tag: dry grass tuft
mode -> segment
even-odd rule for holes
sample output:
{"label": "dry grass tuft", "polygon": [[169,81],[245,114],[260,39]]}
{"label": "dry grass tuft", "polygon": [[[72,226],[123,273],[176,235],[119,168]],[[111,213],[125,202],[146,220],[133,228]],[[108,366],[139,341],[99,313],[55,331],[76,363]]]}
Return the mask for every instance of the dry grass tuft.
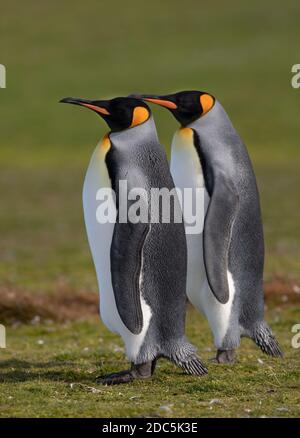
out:
{"label": "dry grass tuft", "polygon": [[[87,291],[79,291],[72,288],[68,283],[58,281],[55,290],[52,294],[32,293],[22,290],[10,285],[0,286],[0,319],[1,323],[25,323],[49,320],[61,322],[85,319],[98,314],[98,293]],[[300,290],[299,283],[293,282],[278,278],[266,283],[264,288],[266,303],[282,306],[289,305],[296,303],[300,304]]]}
{"label": "dry grass tuft", "polygon": [[0,319],[1,323],[14,323],[18,322],[25,323],[36,321],[50,320],[60,322],[84,319],[88,318],[92,315],[98,314],[98,294],[92,292],[84,291],[79,292],[73,290],[69,287],[58,288],[53,294],[49,295],[39,293],[31,293],[8,286],[0,286]]}

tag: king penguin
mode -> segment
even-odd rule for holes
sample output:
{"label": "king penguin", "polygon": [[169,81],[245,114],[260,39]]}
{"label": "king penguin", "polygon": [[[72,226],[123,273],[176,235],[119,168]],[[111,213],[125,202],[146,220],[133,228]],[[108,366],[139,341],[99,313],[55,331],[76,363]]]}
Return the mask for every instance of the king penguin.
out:
{"label": "king penguin", "polygon": [[[85,178],[83,190],[83,202],[84,216],[88,238],[96,270],[100,293],[100,314],[104,323],[111,331],[119,334],[123,339],[127,356],[131,364],[131,369],[101,377],[99,382],[105,384],[127,383],[136,378],[148,378],[152,376],[156,361],[161,356],[167,358],[179,366],[188,374],[202,375],[208,372],[196,354],[196,348],[185,339],[186,287],[187,249],[183,221],[176,224],[174,220],[169,223],[143,221],[120,220],[120,181],[127,183],[127,198],[131,190],[142,188],[148,195],[151,188],[159,188],[175,189],[164,150],[158,140],[155,124],[149,108],[143,101],[133,98],[118,97],[111,100],[91,100],[67,97],[60,102],[78,105],[91,109],[103,118],[110,129],[93,153]],[[98,207],[97,194],[100,188],[111,188],[115,194],[116,220],[100,224],[96,213]],[[142,201],[150,207],[149,198],[145,197]],[[132,202],[128,201],[127,219]]]}
{"label": "king penguin", "polygon": [[235,361],[235,349],[240,345],[240,338],[244,336],[252,339],[264,353],[274,356],[282,356],[280,348],[264,318],[263,276],[264,254],[264,240],[259,195],[255,176],[247,150],[221,104],[209,93],[197,91],[186,91],[163,96],[143,95],[144,100],[161,105],[169,110],[181,125],[180,129],[174,135],[171,148],[171,172],[176,186],[180,188],[202,189],[204,193],[203,211],[204,225],[201,233],[187,234],[188,260],[187,283],[187,295],[192,304],[205,315],[212,330],[217,351],[216,361],[220,363],[230,363]]}

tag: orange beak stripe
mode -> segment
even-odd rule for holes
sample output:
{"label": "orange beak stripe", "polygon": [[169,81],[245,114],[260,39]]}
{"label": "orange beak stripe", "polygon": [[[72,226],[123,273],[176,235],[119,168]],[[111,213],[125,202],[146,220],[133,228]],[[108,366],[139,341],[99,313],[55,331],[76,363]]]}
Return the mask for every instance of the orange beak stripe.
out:
{"label": "orange beak stripe", "polygon": [[157,104],[170,109],[176,109],[177,107],[178,106],[174,103],[170,101],[159,99],[148,98],[144,98],[144,100]]}
{"label": "orange beak stripe", "polygon": [[101,114],[107,115],[111,115],[110,114],[105,108],[99,107],[95,105],[89,104],[85,104],[86,103],[82,104],[82,105],[95,111]]}

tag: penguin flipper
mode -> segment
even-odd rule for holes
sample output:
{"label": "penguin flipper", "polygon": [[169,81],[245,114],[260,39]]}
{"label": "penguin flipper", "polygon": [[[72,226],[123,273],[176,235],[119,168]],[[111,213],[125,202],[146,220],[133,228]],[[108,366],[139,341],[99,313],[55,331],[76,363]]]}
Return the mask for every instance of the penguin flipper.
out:
{"label": "penguin flipper", "polygon": [[207,213],[205,218],[204,229],[204,261],[208,282],[211,289],[216,298],[220,303],[225,304],[229,298],[229,288],[227,272],[231,234],[232,227],[238,207],[239,199],[238,194],[232,182],[227,179],[225,174],[218,172],[215,176],[213,189]]}
{"label": "penguin flipper", "polygon": [[141,305],[139,282],[139,278],[142,264],[142,250],[145,239],[149,229],[149,224],[139,223],[122,223],[116,222],[111,247],[111,251],[110,255],[111,261],[111,268],[112,284],[117,308],[120,316],[125,326],[134,334],[139,334],[143,327],[143,315]]}

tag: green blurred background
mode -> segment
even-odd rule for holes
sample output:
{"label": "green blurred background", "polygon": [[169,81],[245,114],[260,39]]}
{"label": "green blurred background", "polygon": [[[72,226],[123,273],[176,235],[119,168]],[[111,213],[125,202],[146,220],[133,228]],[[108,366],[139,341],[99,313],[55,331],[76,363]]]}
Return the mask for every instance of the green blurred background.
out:
{"label": "green blurred background", "polygon": [[[2,284],[35,292],[53,292],[62,279],[76,289],[96,289],[95,275],[84,231],[81,202],[81,192],[84,175],[91,154],[97,142],[107,129],[99,117],[89,112],[57,104],[60,98],[70,95],[92,98],[106,98],[136,92],[165,93],[187,89],[208,90],[221,101],[248,147],[256,172],[261,195],[266,241],[266,278],[299,279],[300,255],[299,187],[300,183],[299,160],[299,113],[300,91],[291,87],[291,66],[299,62],[299,22],[300,4],[298,0],[241,2],[237,0],[187,1],[150,1],[108,2],[92,0],[80,1],[1,1],[0,9],[0,62],[7,68],[7,89],[0,89],[0,186],[1,192],[0,221],[1,227],[0,280]],[[168,149],[176,123],[167,111],[154,107],[154,111],[161,141]]]}

